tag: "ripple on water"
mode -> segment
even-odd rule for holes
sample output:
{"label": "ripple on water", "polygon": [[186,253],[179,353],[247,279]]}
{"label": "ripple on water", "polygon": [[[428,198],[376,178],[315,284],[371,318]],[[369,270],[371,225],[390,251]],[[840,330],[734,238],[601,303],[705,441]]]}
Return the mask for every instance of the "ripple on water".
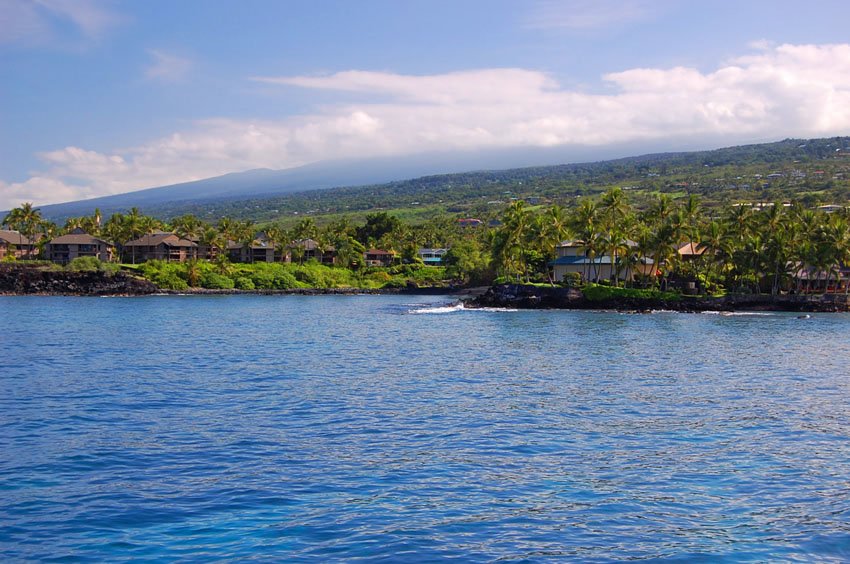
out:
{"label": "ripple on water", "polygon": [[9,328],[0,344],[0,556],[6,560],[268,559],[303,560],[601,560],[850,560],[850,445],[847,428],[850,382],[843,365],[850,354],[850,320],[840,315],[818,315],[802,324],[792,316],[644,315],[589,312],[465,310],[443,297],[345,296],[302,297],[280,296],[183,297],[167,296],[128,300],[31,299],[0,298],[0,314]]}

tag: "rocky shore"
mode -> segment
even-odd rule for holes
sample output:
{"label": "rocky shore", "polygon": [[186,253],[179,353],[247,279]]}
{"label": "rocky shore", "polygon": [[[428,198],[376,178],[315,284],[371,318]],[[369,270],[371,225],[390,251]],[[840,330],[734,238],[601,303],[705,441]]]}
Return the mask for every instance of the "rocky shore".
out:
{"label": "rocky shore", "polygon": [[430,288],[412,287],[398,288],[366,289],[350,287],[352,288],[309,288],[241,290],[237,289],[212,289],[194,288],[186,290],[158,290],[157,293],[171,295],[300,295],[304,296],[325,295],[359,295],[370,294],[379,295],[394,294],[417,295],[441,295],[453,292],[448,288]]}
{"label": "rocky shore", "polygon": [[842,294],[810,295],[729,295],[722,297],[708,297],[682,296],[677,299],[658,299],[615,297],[599,300],[590,300],[577,288],[545,287],[526,285],[505,284],[493,286],[481,295],[465,302],[466,307],[491,307],[529,309],[585,309],[637,312],[668,310],[685,312],[722,311],[779,311],[802,312],[850,312],[850,296]]}
{"label": "rocky shore", "polygon": [[163,290],[151,282],[124,272],[111,273],[96,271],[88,271],[78,272],[47,269],[17,264],[0,265],[0,295],[49,295],[104,296],[110,295],[137,296],[156,294],[182,295],[331,295],[384,294],[433,295],[452,293],[454,288],[435,288],[411,286],[400,288],[372,289],[348,288],[304,288],[273,290],[204,289],[194,288],[187,290]]}
{"label": "rocky shore", "polygon": [[0,265],[0,295],[65,295],[88,296],[123,295],[133,296],[157,293],[159,289],[153,283],[122,272],[110,273],[95,271],[74,272],[8,265]]}

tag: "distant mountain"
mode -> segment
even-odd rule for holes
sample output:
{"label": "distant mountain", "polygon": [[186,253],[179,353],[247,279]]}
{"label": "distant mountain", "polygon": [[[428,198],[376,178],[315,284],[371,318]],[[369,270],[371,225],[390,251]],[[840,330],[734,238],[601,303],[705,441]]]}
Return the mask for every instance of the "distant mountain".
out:
{"label": "distant mountain", "polygon": [[[656,169],[665,177],[677,174],[695,177],[707,174],[716,166],[760,164],[767,167],[834,158],[835,154],[850,155],[850,137],[837,137],[828,139],[802,140],[796,139],[699,151],[686,151],[687,142],[667,140],[664,147],[682,149],[675,152],[653,153],[632,157],[622,156],[640,154],[637,147],[627,145],[602,148],[572,147],[515,149],[481,152],[434,153],[414,156],[323,162],[285,170],[257,169],[191,182],[69,203],[39,206],[43,217],[60,223],[70,216],[89,215],[98,207],[104,216],[138,207],[143,213],[166,219],[190,212],[211,221],[222,215],[268,221],[292,213],[333,213],[380,208],[403,207],[412,203],[467,207],[478,200],[500,199],[502,195],[556,197],[566,194],[578,195],[612,183],[639,182]],[[713,178],[702,178],[702,192],[720,189]],[[670,181],[682,183],[685,177]],[[653,147],[640,145],[644,151]],[[555,162],[575,164],[551,165]]]}
{"label": "distant mountain", "polygon": [[635,153],[638,149],[634,144],[600,148],[578,146],[550,148],[517,148],[474,152],[464,151],[427,153],[413,156],[400,156],[353,160],[324,161],[286,170],[259,169],[232,173],[217,177],[103,197],[58,204],[38,206],[45,218],[60,222],[69,217],[91,214],[96,207],[106,216],[116,212],[125,212],[134,206],[146,213],[156,210],[196,207],[214,202],[254,199],[322,189],[373,185],[427,176],[481,170],[501,170],[509,168],[550,165],[558,163],[619,157]]}

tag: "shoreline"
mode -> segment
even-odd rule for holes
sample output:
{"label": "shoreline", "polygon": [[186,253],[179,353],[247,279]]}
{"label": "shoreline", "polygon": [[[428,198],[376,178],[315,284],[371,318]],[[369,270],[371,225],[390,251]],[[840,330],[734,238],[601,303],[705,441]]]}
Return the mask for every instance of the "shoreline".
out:
{"label": "shoreline", "polygon": [[580,290],[575,288],[545,287],[511,284],[491,286],[484,294],[464,302],[465,307],[476,308],[548,309],[579,310],[601,310],[636,313],[645,313],[655,311],[672,311],[684,313],[719,312],[787,312],[810,313],[839,313],[850,312],[850,296],[843,294],[792,295],[746,294],[732,294],[721,297],[683,296],[678,299],[667,299],[616,297],[594,300],[586,298]]}
{"label": "shoreline", "polygon": [[52,296],[75,297],[138,297],[161,296],[215,296],[248,295],[283,296],[290,295],[301,296],[346,295],[449,295],[463,296],[467,295],[464,288],[399,288],[377,289],[353,288],[314,288],[268,289],[242,290],[236,289],[213,289],[195,288],[184,290],[173,290],[156,288],[150,291],[140,292],[102,291],[40,291],[20,292],[0,291],[0,297],[18,297],[31,296],[48,297]]}
{"label": "shoreline", "polygon": [[597,299],[587,298],[580,289],[554,286],[540,286],[517,284],[504,284],[485,287],[423,287],[413,286],[375,289],[350,287],[328,288],[255,289],[251,290],[194,288],[183,290],[162,289],[151,282],[124,272],[111,274],[98,271],[77,272],[24,269],[0,268],[0,296],[28,296],[129,297],[159,295],[176,296],[278,295],[309,296],[332,295],[441,295],[453,296],[467,308],[553,309],[574,310],[603,310],[635,313],[656,311],[697,312],[782,311],[803,313],[824,312],[850,312],[850,294],[828,294],[806,295],[732,294],[721,297],[694,296],[664,297],[642,297],[614,296]]}
{"label": "shoreline", "polygon": [[157,295],[341,295],[374,294],[437,295],[466,294],[468,289],[456,286],[438,287],[421,287],[412,285],[404,287],[386,288],[359,288],[355,287],[325,288],[255,289],[251,290],[191,288],[183,290],[164,289],[149,281],[124,271],[119,272],[47,270],[17,266],[0,265],[0,296],[119,296],[123,297]]}

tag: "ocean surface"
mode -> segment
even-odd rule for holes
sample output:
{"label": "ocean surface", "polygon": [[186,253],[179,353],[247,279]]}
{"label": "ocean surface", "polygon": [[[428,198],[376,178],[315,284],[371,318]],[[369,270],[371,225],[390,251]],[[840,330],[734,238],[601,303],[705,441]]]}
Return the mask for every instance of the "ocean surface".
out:
{"label": "ocean surface", "polygon": [[376,296],[157,296],[138,298],[0,297],[0,561],[193,561],[249,559],[287,561],[607,561],[633,559],[672,561],[850,561],[850,314],[818,314],[799,320],[795,314],[725,315],[664,313],[629,315],[606,312],[463,310],[446,297]]}

